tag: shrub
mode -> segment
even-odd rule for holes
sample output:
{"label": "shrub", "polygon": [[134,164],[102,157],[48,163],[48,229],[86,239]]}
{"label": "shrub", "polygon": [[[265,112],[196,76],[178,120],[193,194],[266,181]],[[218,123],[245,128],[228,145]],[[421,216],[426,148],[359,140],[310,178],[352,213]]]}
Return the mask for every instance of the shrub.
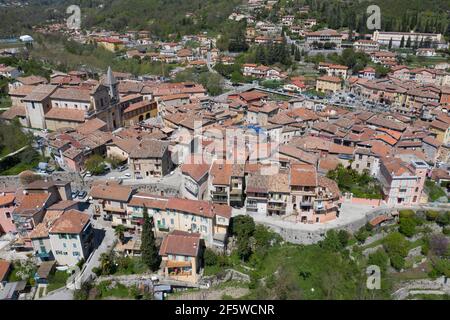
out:
{"label": "shrub", "polygon": [[438,211],[428,210],[426,212],[426,219],[429,221],[434,221],[439,217],[439,213]]}
{"label": "shrub", "polygon": [[207,248],[204,253],[204,262],[206,266],[212,266],[217,264],[218,262],[218,257],[216,253],[212,250],[208,248]]}
{"label": "shrub", "polygon": [[384,238],[383,242],[383,246],[391,259],[394,255],[398,255],[402,257],[406,257],[408,253],[409,249],[409,243],[401,233],[397,232],[393,232]]}
{"label": "shrub", "polygon": [[416,221],[411,217],[403,217],[405,218],[400,218],[400,224],[399,231],[403,234],[408,237],[412,237],[416,232]]}
{"label": "shrub", "polygon": [[364,227],[360,229],[354,234],[354,236],[358,241],[360,243],[364,243],[367,238],[368,238],[369,234],[365,229]]}
{"label": "shrub", "polygon": [[370,265],[374,265],[379,266],[381,270],[385,271],[389,260],[389,258],[385,251],[382,249],[380,249],[375,252],[369,255],[368,260],[368,264]]}
{"label": "shrub", "polygon": [[450,236],[450,227],[444,227],[443,230],[443,234],[448,236],[449,234]]}
{"label": "shrub", "polygon": [[409,209],[399,210],[399,215],[400,219],[403,218],[409,218],[414,216],[415,214],[416,213],[412,210]]}
{"label": "shrub", "polygon": [[437,223],[442,226],[446,226],[450,224],[450,211],[446,211],[448,212],[443,213],[442,212],[436,220]]}
{"label": "shrub", "polygon": [[390,260],[392,267],[399,271],[404,268],[405,264],[405,259],[401,256],[396,254],[396,255],[391,256]]}

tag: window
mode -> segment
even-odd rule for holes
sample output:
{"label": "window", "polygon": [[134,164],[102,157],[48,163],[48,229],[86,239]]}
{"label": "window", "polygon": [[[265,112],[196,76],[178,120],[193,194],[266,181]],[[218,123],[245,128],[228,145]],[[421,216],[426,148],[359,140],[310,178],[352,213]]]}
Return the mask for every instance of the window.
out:
{"label": "window", "polygon": [[74,251],[73,254],[74,257],[80,256],[80,253],[76,251]]}
{"label": "window", "polygon": [[77,244],[75,243],[73,243],[73,248],[77,248]]}
{"label": "window", "polygon": [[63,248],[67,248],[67,244],[65,243],[63,243]]}
{"label": "window", "polygon": [[7,219],[10,219],[11,217],[11,216],[10,212],[6,212],[5,214]]}
{"label": "window", "polygon": [[70,237],[70,239],[77,239],[77,235],[76,234],[72,234],[68,237]]}
{"label": "window", "polygon": [[170,219],[171,223],[171,225],[174,225],[174,219]]}
{"label": "window", "polygon": [[40,239],[39,242],[40,245],[44,245],[44,243],[42,239]]}
{"label": "window", "polygon": [[63,252],[58,250],[54,252],[56,253],[54,254],[61,255],[63,254]]}

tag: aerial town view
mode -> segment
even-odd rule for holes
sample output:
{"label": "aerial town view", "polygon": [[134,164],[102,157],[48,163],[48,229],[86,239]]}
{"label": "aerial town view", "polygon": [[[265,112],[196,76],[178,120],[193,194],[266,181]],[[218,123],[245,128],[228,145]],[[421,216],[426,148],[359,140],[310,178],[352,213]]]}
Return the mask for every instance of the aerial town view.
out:
{"label": "aerial town view", "polygon": [[450,300],[450,0],[0,0],[0,300]]}

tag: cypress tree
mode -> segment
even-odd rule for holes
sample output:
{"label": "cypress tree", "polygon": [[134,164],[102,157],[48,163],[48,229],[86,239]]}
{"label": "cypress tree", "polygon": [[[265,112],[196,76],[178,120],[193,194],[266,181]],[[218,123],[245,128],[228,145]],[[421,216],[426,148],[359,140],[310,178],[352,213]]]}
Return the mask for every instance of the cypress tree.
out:
{"label": "cypress tree", "polygon": [[411,47],[411,38],[409,35],[406,42],[406,47],[409,48]]}
{"label": "cypress tree", "polygon": [[392,38],[390,38],[388,46],[388,49],[391,49],[392,47]]}
{"label": "cypress tree", "polygon": [[403,35],[400,42],[400,46],[398,47],[403,48],[404,46],[404,41],[405,43],[404,37]]}
{"label": "cypress tree", "polygon": [[155,243],[155,239],[153,231],[153,220],[149,217],[147,208],[144,208],[143,216],[144,220],[141,238],[141,248],[142,260],[144,264],[148,266],[150,270],[154,271],[158,270],[160,263],[160,259],[157,248]]}

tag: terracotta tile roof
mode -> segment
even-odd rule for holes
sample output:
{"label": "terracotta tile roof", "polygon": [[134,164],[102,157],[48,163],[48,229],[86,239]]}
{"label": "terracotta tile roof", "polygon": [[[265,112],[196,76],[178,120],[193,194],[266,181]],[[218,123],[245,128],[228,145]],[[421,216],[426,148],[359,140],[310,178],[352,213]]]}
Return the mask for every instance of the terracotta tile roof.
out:
{"label": "terracotta tile roof", "polygon": [[49,230],[49,233],[62,233],[77,234],[81,233],[90,220],[90,216],[79,211],[75,210],[71,210],[62,214],[62,216],[56,220],[52,226]]}
{"label": "terracotta tile roof", "polygon": [[102,120],[97,118],[95,118],[89,120],[82,124],[76,127],[76,131],[81,134],[84,135],[89,135],[96,131],[106,127],[107,124]]}
{"label": "terracotta tile roof", "polygon": [[10,194],[8,194],[2,195],[0,193],[0,207],[8,205],[13,204],[15,199],[16,198],[14,193]]}
{"label": "terracotta tile roof", "polygon": [[163,210],[166,209],[168,199],[160,196],[157,196],[139,192],[141,193],[134,194],[131,199],[128,205],[134,207],[143,207]]}
{"label": "terracotta tile roof", "polygon": [[260,100],[264,98],[266,98],[269,96],[265,93],[264,93],[254,90],[256,91],[250,91],[239,94],[239,97],[247,102],[255,101],[256,100]]}
{"label": "terracotta tile roof", "polygon": [[189,176],[196,181],[199,182],[203,176],[204,178],[205,174],[207,174],[210,168],[210,164],[204,163],[187,163],[182,165],[181,170],[183,174],[185,174]]}
{"label": "terracotta tile roof", "polygon": [[82,110],[75,109],[61,108],[53,108],[45,114],[45,118],[47,119],[56,120],[61,120],[77,122],[84,122],[85,120],[85,112]]}
{"label": "terracotta tile roof", "polygon": [[15,79],[25,85],[32,85],[43,84],[48,83],[47,79],[43,77],[31,75],[32,76],[22,77],[18,77]]}
{"label": "terracotta tile roof", "polygon": [[159,255],[163,256],[172,255],[177,255],[195,257],[199,255],[200,242],[200,238],[201,238],[199,233],[191,233],[180,231],[171,231],[163,240],[159,251]]}
{"label": "terracotta tile roof", "polygon": [[144,100],[133,104],[131,104],[122,112],[124,113],[128,113],[137,110],[142,109],[147,107],[151,107],[156,108],[156,104],[154,101]]}
{"label": "terracotta tile roof", "polygon": [[292,164],[290,172],[291,178],[290,182],[291,186],[317,186],[318,183],[316,170],[314,166],[305,164]]}
{"label": "terracotta tile roof", "polygon": [[51,195],[46,193],[32,193],[24,195],[19,205],[15,208],[14,213],[24,215],[32,215],[44,208]]}
{"label": "terracotta tile roof", "polygon": [[317,81],[321,81],[337,83],[341,83],[342,80],[338,77],[330,76],[322,76],[318,78]]}
{"label": "terracotta tile roof", "polygon": [[423,139],[424,144],[425,143],[431,145],[436,148],[439,148],[441,145],[441,143],[437,140],[434,138],[430,136],[428,136]]}
{"label": "terracotta tile roof", "polygon": [[22,99],[25,101],[29,101],[40,102],[45,99],[51,96],[51,95],[57,88],[57,86],[53,85],[49,85],[41,84],[37,86],[36,86],[32,92]]}
{"label": "terracotta tile roof", "polygon": [[153,158],[162,158],[165,153],[168,149],[169,143],[165,141],[155,140],[147,140],[142,142],[133,150],[129,153],[130,158],[138,159]]}
{"label": "terracotta tile roof", "polygon": [[338,186],[336,182],[335,181],[323,176],[318,176],[318,185],[323,188],[325,188],[327,192],[331,192],[334,198],[340,197],[341,194]]}
{"label": "terracotta tile roof", "polygon": [[296,159],[300,161],[305,162],[309,164],[316,164],[318,158],[314,155],[304,151],[298,148],[286,145],[284,145],[279,148],[279,153],[282,155],[288,156]]}
{"label": "terracotta tile roof", "polygon": [[31,93],[36,87],[32,85],[21,85],[21,86],[14,88],[10,89],[8,93],[11,96],[25,96]]}
{"label": "terracotta tile roof", "polygon": [[124,202],[128,202],[132,193],[132,188],[128,186],[115,185],[111,184],[100,184],[93,186],[90,192],[90,196],[91,196],[95,199],[103,199]]}
{"label": "terracotta tile roof", "polygon": [[88,103],[92,100],[91,99],[90,90],[73,88],[58,88],[51,96],[52,99],[57,100],[61,100],[78,101]]}
{"label": "terracotta tile roof", "polygon": [[0,113],[0,118],[8,120],[12,120],[13,119],[16,117],[25,117],[26,115],[26,110],[24,106],[19,106],[15,105],[17,106],[12,106],[7,110],[2,113]]}

